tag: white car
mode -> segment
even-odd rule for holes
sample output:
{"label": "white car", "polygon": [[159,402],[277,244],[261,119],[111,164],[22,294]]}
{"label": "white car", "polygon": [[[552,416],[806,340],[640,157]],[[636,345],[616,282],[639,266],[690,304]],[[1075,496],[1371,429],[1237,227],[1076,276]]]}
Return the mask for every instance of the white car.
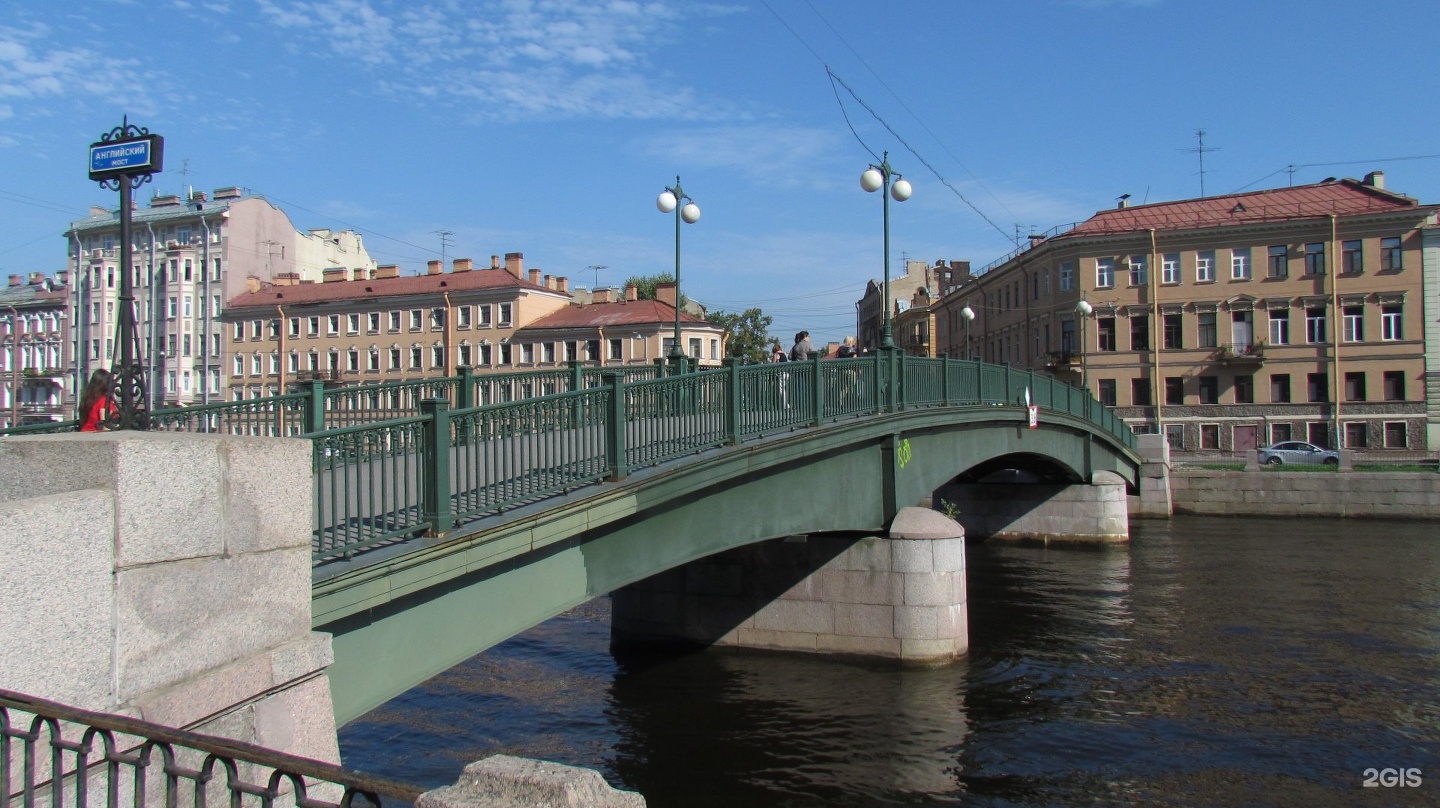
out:
{"label": "white car", "polygon": [[1339,461],[1339,452],[1326,449],[1307,442],[1295,441],[1286,441],[1258,450],[1258,463],[1265,465],[1275,465],[1290,464],[1337,465]]}

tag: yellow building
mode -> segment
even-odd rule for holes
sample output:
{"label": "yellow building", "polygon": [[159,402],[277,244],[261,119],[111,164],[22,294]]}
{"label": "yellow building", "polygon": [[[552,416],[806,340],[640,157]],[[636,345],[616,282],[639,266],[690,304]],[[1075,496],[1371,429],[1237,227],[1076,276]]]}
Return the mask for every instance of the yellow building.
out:
{"label": "yellow building", "polygon": [[965,306],[976,313],[967,333],[977,357],[1048,373],[1087,387],[1139,432],[1163,431],[1178,450],[1239,451],[1291,439],[1363,449],[1427,449],[1422,231],[1435,223],[1436,208],[1385,189],[1383,174],[1374,172],[1361,181],[1344,179],[1303,186],[1106,210],[1079,224],[1031,238],[1030,244],[979,272],[976,278],[935,305],[936,345],[954,356],[967,355]]}

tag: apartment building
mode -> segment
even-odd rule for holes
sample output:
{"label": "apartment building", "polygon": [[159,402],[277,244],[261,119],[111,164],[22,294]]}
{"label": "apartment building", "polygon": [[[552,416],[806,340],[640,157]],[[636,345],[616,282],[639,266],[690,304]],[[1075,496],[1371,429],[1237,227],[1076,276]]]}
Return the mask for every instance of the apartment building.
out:
{"label": "apartment building", "polygon": [[975,279],[937,303],[935,341],[953,356],[966,355],[966,305],[976,314],[969,326],[970,346],[981,357],[1084,384],[1139,432],[1164,432],[1175,449],[1238,451],[1290,439],[1363,450],[1435,448],[1435,409],[1427,411],[1425,311],[1436,288],[1426,284],[1423,248],[1427,230],[1435,226],[1437,208],[1386,189],[1381,171],[1359,180],[1342,179],[1301,186],[1137,206],[1119,205],[1076,225],[1033,238],[1025,247],[980,271]]}
{"label": "apartment building", "polygon": [[879,346],[882,338],[884,309],[887,304],[891,312],[892,340],[896,339],[895,334],[895,316],[910,305],[917,293],[924,289],[925,297],[939,299],[970,280],[970,266],[969,261],[937,260],[933,266],[919,260],[905,260],[905,274],[890,279],[888,302],[882,303],[884,296],[884,280],[870,280],[861,299],[857,303],[857,331],[859,348],[873,349]]}
{"label": "apartment building", "polygon": [[[674,282],[656,284],[656,300],[640,300],[635,286],[626,286],[621,299],[614,300],[610,289],[593,290],[589,303],[571,305],[526,325],[517,340],[538,345],[539,356],[548,361],[578,359],[591,364],[614,366],[651,364],[670,355],[674,341],[677,287]],[[686,311],[680,311],[681,351],[701,368],[719,367],[725,355],[727,333],[723,327],[708,322]]]}
{"label": "apartment building", "polygon": [[0,425],[7,427],[64,420],[73,417],[74,399],[67,394],[68,382],[74,372],[69,336],[68,274],[62,271],[51,277],[39,272],[26,275],[11,274],[6,287],[0,289]]}
{"label": "apartment building", "polygon": [[[146,361],[152,408],[225,400],[231,356],[226,355],[220,317],[225,301],[246,291],[247,278],[320,281],[325,270],[368,273],[376,268],[359,235],[351,231],[297,230],[285,212],[263,197],[230,186],[212,193],[192,192],[185,197],[157,194],[146,207],[133,209],[130,251],[141,355]],[[75,313],[71,337],[76,343],[84,378],[96,367],[110,367],[121,349],[115,344],[116,308],[120,291],[119,212],[93,207],[91,217],[74,222],[66,233],[70,259],[77,281],[71,298]]]}

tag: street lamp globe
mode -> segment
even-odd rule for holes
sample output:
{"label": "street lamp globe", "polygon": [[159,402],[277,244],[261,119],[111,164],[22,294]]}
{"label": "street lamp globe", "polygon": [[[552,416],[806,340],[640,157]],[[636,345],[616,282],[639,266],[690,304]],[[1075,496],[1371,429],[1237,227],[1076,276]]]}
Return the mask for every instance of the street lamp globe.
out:
{"label": "street lamp globe", "polygon": [[907,180],[901,179],[897,179],[893,184],[891,188],[891,196],[895,201],[900,202],[906,201],[911,197],[913,190],[911,185]]}
{"label": "street lamp globe", "polygon": [[656,201],[657,207],[662,213],[670,213],[674,211],[679,203],[674,193],[667,189],[658,196]]}
{"label": "street lamp globe", "polygon": [[874,192],[880,189],[884,183],[884,176],[878,169],[871,167],[863,172],[861,176],[861,188],[867,192]]}
{"label": "street lamp globe", "polygon": [[692,202],[685,205],[681,210],[681,217],[686,224],[693,224],[699,220],[701,213],[698,206]]}
{"label": "street lamp globe", "polygon": [[1093,306],[1087,301],[1082,299],[1075,305],[1075,310],[1081,317],[1088,317],[1093,311]]}
{"label": "street lamp globe", "polygon": [[968,323],[974,320],[976,315],[974,311],[970,306],[966,305],[960,312],[960,316]]}

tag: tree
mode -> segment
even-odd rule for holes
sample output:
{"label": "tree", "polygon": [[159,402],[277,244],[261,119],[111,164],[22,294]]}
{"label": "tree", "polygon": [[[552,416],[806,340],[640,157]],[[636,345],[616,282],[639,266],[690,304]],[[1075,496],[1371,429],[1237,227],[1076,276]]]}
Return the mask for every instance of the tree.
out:
{"label": "tree", "polygon": [[[675,282],[674,274],[667,272],[663,272],[652,276],[632,276],[625,281],[624,286],[636,286],[638,299],[645,300],[657,300],[656,288],[657,284]],[[683,309],[688,299],[683,294],[679,297],[680,307]]]}
{"label": "tree", "polygon": [[773,318],[763,314],[760,308],[750,308],[739,314],[729,313],[718,310],[708,314],[707,321],[724,328],[728,332],[727,353],[747,364],[764,362],[768,360],[771,341],[767,335]]}

